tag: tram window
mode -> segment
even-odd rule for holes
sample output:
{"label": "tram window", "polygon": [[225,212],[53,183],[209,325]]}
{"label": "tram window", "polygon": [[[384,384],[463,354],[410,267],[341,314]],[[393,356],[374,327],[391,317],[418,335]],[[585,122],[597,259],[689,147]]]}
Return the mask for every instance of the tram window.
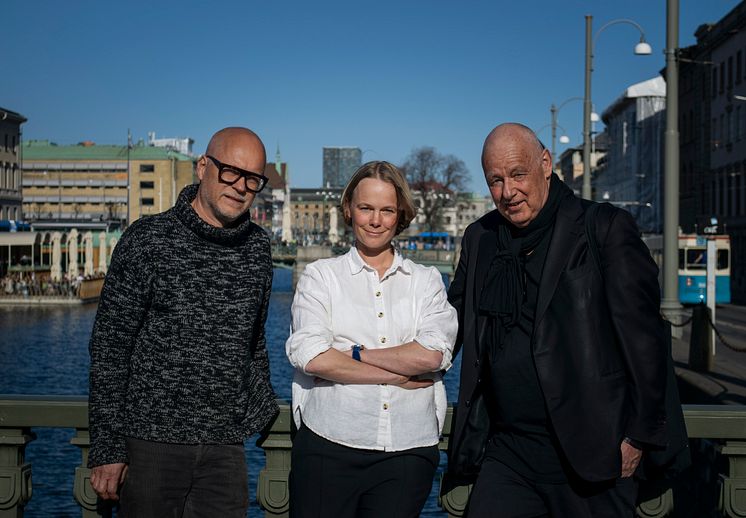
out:
{"label": "tram window", "polygon": [[703,249],[686,248],[686,257],[687,267],[691,269],[702,269],[706,268],[706,251]]}
{"label": "tram window", "polygon": [[725,269],[729,267],[729,250],[717,250],[717,269]]}

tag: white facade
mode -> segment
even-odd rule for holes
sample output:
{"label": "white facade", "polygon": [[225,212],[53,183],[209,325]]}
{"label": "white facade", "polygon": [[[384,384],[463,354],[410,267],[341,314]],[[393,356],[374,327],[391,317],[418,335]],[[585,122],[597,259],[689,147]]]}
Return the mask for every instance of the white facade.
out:
{"label": "white facade", "polygon": [[194,140],[188,137],[182,138],[155,138],[155,132],[148,132],[148,145],[155,147],[160,147],[172,149],[189,156],[193,156],[193,149]]}

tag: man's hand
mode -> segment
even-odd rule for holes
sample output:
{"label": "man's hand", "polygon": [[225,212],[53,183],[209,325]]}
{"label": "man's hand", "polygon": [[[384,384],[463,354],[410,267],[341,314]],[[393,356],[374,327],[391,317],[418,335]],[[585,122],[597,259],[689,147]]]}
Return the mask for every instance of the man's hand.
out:
{"label": "man's hand", "polygon": [[621,477],[626,478],[632,476],[640,461],[642,456],[642,451],[634,447],[624,440],[621,444],[621,450],[622,462]]}
{"label": "man's hand", "polygon": [[118,494],[117,493],[119,485],[124,481],[127,471],[127,465],[123,463],[110,464],[97,466],[92,469],[90,480],[92,488],[103,499],[118,500]]}

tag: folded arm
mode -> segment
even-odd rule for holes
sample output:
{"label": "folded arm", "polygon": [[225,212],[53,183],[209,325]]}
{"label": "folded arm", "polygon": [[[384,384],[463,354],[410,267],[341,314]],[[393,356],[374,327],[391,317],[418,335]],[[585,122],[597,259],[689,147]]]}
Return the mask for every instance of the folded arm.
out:
{"label": "folded arm", "polygon": [[374,366],[353,360],[350,355],[333,348],[333,334],[331,328],[330,304],[328,283],[324,279],[322,273],[312,264],[306,267],[298,283],[292,306],[292,332],[286,343],[286,353],[291,365],[307,374],[335,382],[353,384],[398,384],[405,383],[410,377]]}

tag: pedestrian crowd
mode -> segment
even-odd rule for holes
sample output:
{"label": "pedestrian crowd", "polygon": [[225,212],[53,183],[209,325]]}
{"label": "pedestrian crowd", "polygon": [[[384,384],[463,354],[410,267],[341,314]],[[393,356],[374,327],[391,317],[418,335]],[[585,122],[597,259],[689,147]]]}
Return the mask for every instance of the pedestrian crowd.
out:
{"label": "pedestrian crowd", "polygon": [[18,272],[6,275],[0,279],[0,296],[7,297],[21,297],[25,298],[42,296],[47,297],[65,297],[74,298],[78,297],[81,285],[84,280],[104,277],[104,274],[70,276],[66,274],[59,280],[53,280],[47,275],[38,275],[34,272],[29,273]]}

